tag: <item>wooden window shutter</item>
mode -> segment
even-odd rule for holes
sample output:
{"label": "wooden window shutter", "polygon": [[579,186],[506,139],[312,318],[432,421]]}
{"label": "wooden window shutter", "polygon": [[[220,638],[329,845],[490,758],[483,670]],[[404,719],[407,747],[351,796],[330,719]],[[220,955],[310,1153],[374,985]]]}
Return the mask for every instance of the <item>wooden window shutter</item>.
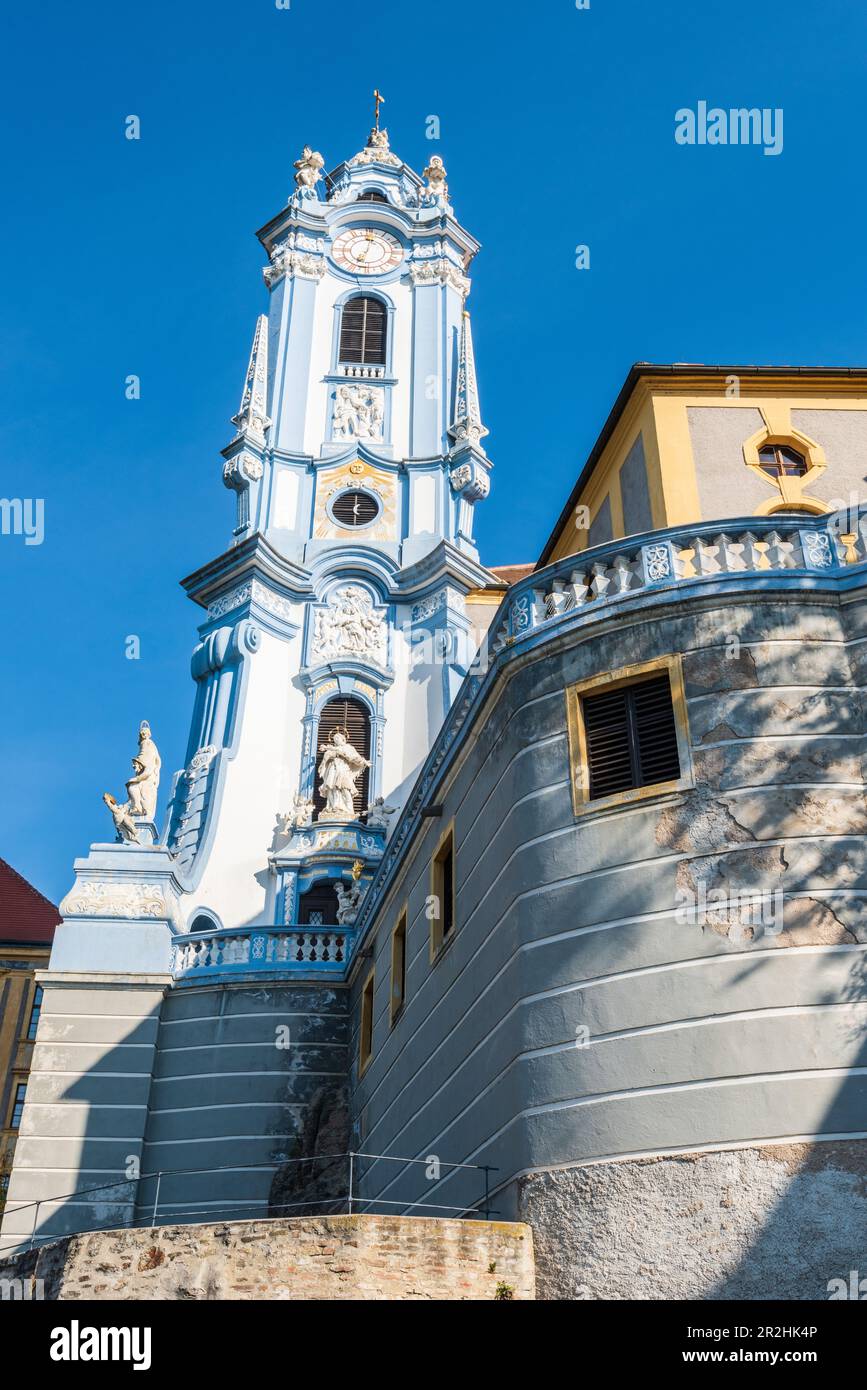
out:
{"label": "wooden window shutter", "polygon": [[386,363],[386,308],[380,300],[366,296],[359,296],[350,300],[344,305],[341,322],[339,357],[340,363],[382,365]]}
{"label": "wooden window shutter", "polygon": [[599,799],[631,789],[676,780],[681,776],[676,727],[668,675],[663,675],[633,685],[584,697],[582,703],[590,782],[590,799]]}

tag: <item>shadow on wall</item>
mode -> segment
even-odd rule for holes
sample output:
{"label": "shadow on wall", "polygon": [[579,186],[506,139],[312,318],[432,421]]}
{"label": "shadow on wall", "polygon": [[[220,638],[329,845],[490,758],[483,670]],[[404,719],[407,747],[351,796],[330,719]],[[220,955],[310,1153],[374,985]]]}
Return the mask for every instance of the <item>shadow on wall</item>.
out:
{"label": "shadow on wall", "polygon": [[[750,1152],[752,1174],[763,1171],[765,1187],[777,1194],[765,1223],[740,1261],[714,1282],[704,1297],[714,1300],[825,1300],[832,1296],[847,1297],[852,1269],[867,1280],[867,1139],[847,1139],[854,1116],[862,1116],[862,1131],[867,1131],[867,1051],[867,1024],[853,1029],[861,1042],[858,1055],[819,1127],[822,1134],[844,1136],[837,1140],[769,1145]],[[824,997],[823,1005],[842,1005],[867,1000],[867,958],[862,953],[853,963],[845,992]]]}
{"label": "shadow on wall", "polygon": [[[318,1215],[345,1210],[347,1189],[348,1103],[342,1074],[330,1079],[320,1073],[335,1065],[333,1052],[323,1044],[315,1016],[296,1023],[292,1049],[274,1048],[274,1014],[267,1011],[247,1025],[262,1037],[262,1051],[234,1037],[228,1047],[220,1033],[221,1018],[205,1020],[212,1040],[193,1049],[196,1075],[186,1075],[171,1038],[153,1050],[159,1015],[156,1009],[49,1102],[51,1072],[31,1073],[31,1083],[39,1099],[39,1134],[21,1130],[19,1156],[29,1167],[16,1167],[6,1207],[2,1244],[4,1251],[88,1230],[271,1216]],[[234,1048],[243,1048],[248,1075],[232,1076]],[[167,1084],[181,1093],[159,1106],[154,1093]],[[37,1044],[45,1053],[64,1047],[63,1040],[42,1037]],[[185,1088],[192,1088],[193,1098],[184,1104]],[[171,1114],[177,1099],[180,1115]]]}
{"label": "shadow on wall", "polygon": [[301,1132],[289,1148],[287,1159],[275,1172],[269,1192],[268,1215],[276,1217],[317,1214],[339,1214],[346,1210],[349,1179],[347,1152],[349,1145],[349,1112],[347,1086],[339,1089],[324,1087],[316,1091],[307,1106]]}
{"label": "shadow on wall", "polygon": [[[134,1221],[142,1136],[135,1136],[150,1089],[150,1071],[134,1074],[141,1058],[152,1054],[158,1014],[156,1009],[138,1021],[133,1029],[58,1095],[53,1094],[50,1069],[40,1070],[54,1048],[59,1054],[64,1047],[63,1034],[53,1037],[51,1015],[42,1012],[27,1097],[3,1224],[3,1246],[15,1237],[42,1242],[80,1230],[130,1225]],[[34,1114],[40,1117],[40,1131],[31,1128]],[[61,1068],[64,1060],[59,1056],[54,1064]],[[49,1105],[54,1112],[45,1120]]]}

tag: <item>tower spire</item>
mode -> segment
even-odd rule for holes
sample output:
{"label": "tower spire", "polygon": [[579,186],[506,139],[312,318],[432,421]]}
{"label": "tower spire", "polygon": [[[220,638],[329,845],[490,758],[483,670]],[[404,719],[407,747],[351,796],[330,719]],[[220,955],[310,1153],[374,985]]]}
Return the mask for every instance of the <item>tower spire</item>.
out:
{"label": "tower spire", "polygon": [[271,422],[266,415],[268,316],[262,313],[258,318],[239,411],[232,419],[240,435],[246,436],[252,443],[265,444],[265,431]]}
{"label": "tower spire", "polygon": [[480,442],[489,432],[483,425],[481,419],[469,311],[463,310],[461,325],[454,419],[449,431],[457,447],[468,445],[485,454]]}

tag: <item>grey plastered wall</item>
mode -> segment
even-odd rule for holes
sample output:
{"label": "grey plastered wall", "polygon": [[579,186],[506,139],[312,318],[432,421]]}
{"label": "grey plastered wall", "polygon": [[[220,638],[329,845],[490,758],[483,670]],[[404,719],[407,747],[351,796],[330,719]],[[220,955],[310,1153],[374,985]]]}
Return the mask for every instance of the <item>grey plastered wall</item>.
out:
{"label": "grey plastered wall", "polygon": [[[867,1016],[863,738],[860,674],[863,602],[794,591],[751,595],[749,603],[708,598],[635,608],[631,615],[540,648],[514,676],[474,731],[462,764],[443,794],[444,818],[422,834],[376,935],[374,1057],[360,1082],[353,1070],[353,1110],[364,1147],[377,1153],[497,1165],[501,1214],[518,1213],[518,1176],[681,1152],[863,1133],[867,1094],[864,1059]],[[564,688],[573,681],[673,652],[683,653],[696,790],[575,821],[569,794]],[[727,919],[693,924],[677,919],[677,893],[725,887],[725,891],[784,891],[784,931],[738,941]],[[443,822],[454,817],[457,848],[458,929],[441,958],[430,966],[425,902],[430,854]],[[366,1196],[457,1205],[477,1200],[476,1175],[379,1164],[364,1175]],[[408,905],[407,1000],[393,1029],[388,1016],[389,932],[404,900]],[[568,1214],[568,1195],[552,1186],[551,1198]],[[615,1207],[600,1216],[616,1229]],[[590,1045],[575,1046],[586,1027]]]}
{"label": "grey plastered wall", "polygon": [[619,477],[624,525],[625,535],[643,533],[652,529],[653,523],[650,500],[643,436],[639,433],[619,471]]}
{"label": "grey plastered wall", "polygon": [[[708,520],[752,512],[777,494],[771,479],[766,485],[744,462],[743,443],[765,425],[758,409],[745,405],[741,407],[693,406],[686,408],[701,508],[701,519]],[[791,424],[822,447],[828,466],[808,488],[809,495],[827,503],[851,505],[851,493],[862,502],[867,496],[867,411],[846,409],[792,409]]]}
{"label": "grey plastered wall", "polygon": [[764,422],[758,409],[749,406],[737,407],[687,407],[690,438],[701,512],[701,521],[753,513],[779,491],[769,478],[767,485],[746,465],[743,454],[743,443],[762,428]]}
{"label": "grey plastered wall", "polygon": [[810,493],[825,501],[852,505],[851,493],[855,494],[855,500],[863,502],[867,496],[867,411],[840,409],[796,409],[791,412],[792,425],[820,444],[826,454],[827,468],[815,484],[810,486]]}
{"label": "grey plastered wall", "polygon": [[[296,984],[268,980],[254,984],[218,984],[176,988],[166,998],[161,1016],[142,1167],[143,1175],[160,1173],[158,1221],[303,1214],[323,1208],[294,1205],[345,1192],[344,1162],[297,1164],[299,1156],[344,1154],[347,1147],[346,1090],[346,988],[314,983]],[[139,1190],[139,1215],[153,1213],[157,1197],[155,1180],[145,1176]],[[226,1171],[177,1173],[180,1169]]]}
{"label": "grey plastered wall", "polygon": [[[34,1230],[40,1240],[93,1226],[123,1224],[133,1215],[136,1183],[129,1178],[131,1161],[140,1160],[156,1046],[159,1010],[167,979],[126,977],[84,978],[56,975],[41,977],[44,995],[2,1231],[2,1246],[15,1245]],[[85,1196],[64,1197],[85,1189],[98,1189]],[[41,1202],[38,1211],[30,1203]]]}
{"label": "grey plastered wall", "polygon": [[602,544],[611,539],[613,534],[610,497],[606,496],[602,504],[599,508],[588,530],[588,547]]}

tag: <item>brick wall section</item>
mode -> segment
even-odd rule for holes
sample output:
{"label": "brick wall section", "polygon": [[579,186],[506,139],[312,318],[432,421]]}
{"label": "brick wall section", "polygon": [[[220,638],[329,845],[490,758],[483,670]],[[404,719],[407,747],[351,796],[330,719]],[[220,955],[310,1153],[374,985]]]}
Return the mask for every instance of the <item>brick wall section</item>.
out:
{"label": "brick wall section", "polygon": [[148,1230],[114,1230],[75,1236],[0,1261],[0,1279],[43,1279],[46,1300],[459,1300],[534,1299],[535,1282],[531,1228],[520,1223],[385,1216],[352,1215],[160,1227]]}

